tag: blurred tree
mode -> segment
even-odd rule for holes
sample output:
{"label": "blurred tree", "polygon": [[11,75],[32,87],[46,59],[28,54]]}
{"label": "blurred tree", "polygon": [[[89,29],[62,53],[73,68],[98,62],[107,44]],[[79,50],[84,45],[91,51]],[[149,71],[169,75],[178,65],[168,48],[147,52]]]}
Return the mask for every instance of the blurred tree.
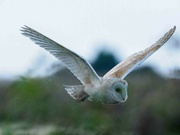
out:
{"label": "blurred tree", "polygon": [[96,72],[97,71],[100,75],[101,73],[101,75],[105,73],[115,66],[115,65],[119,63],[119,62],[115,56],[110,52],[108,52],[103,50],[101,51],[100,51],[96,58],[92,63],[92,65]]}

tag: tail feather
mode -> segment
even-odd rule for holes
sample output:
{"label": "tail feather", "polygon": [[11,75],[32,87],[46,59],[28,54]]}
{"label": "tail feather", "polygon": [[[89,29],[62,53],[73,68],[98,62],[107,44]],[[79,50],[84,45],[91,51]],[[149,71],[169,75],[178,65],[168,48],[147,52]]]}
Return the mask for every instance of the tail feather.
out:
{"label": "tail feather", "polygon": [[87,93],[84,92],[84,86],[82,85],[68,86],[70,85],[64,85],[65,87],[65,89],[70,96],[74,99],[79,102],[81,102],[85,101],[86,98],[89,97]]}

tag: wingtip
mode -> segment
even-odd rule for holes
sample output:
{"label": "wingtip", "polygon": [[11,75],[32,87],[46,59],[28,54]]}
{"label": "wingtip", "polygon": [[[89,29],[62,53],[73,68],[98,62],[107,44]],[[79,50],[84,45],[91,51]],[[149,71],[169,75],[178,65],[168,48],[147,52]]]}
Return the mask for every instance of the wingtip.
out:
{"label": "wingtip", "polygon": [[21,27],[20,30],[22,35],[27,36],[27,33],[31,31],[33,31],[33,29],[32,29],[26,25],[25,25]]}
{"label": "wingtip", "polygon": [[31,28],[26,25],[25,25],[21,27],[20,31],[23,31],[27,29],[29,29]]}
{"label": "wingtip", "polygon": [[172,29],[174,32],[176,30],[176,26],[175,25]]}
{"label": "wingtip", "polygon": [[173,28],[169,30],[170,31],[166,33],[170,35],[169,38],[173,35],[176,29],[176,26],[173,27]]}
{"label": "wingtip", "polygon": [[24,26],[20,27],[20,31],[23,32],[28,28],[25,24]]}
{"label": "wingtip", "polygon": [[166,38],[165,42],[173,35],[176,29],[176,26],[175,26],[172,28],[166,33],[165,34],[163,38],[163,40],[165,36]]}

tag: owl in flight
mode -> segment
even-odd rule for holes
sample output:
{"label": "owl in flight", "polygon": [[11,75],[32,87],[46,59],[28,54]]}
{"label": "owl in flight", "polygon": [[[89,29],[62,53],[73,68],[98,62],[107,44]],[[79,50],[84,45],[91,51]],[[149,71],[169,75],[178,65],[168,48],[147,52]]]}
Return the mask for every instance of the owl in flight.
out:
{"label": "owl in flight", "polygon": [[65,89],[70,96],[76,100],[76,101],[81,102],[85,101],[85,99],[87,99],[91,101],[98,101],[105,104],[115,104],[122,103],[126,101],[128,97],[127,90],[128,84],[126,80],[123,79],[133,70],[150,56],[161,47],[165,44],[168,39],[172,36],[176,28],[175,26],[166,33],[159,40],[149,47],[137,53],[132,54],[120,63],[118,64],[108,72],[102,77],[98,76],[97,74],[89,63],[89,62],[72,51],[57,43],[51,39],[47,37],[27,26],[23,26],[21,30],[23,35],[28,37],[32,40],[38,45],[48,51],[53,55],[64,63],[67,67],[80,81],[83,85],[76,85],[68,86],[70,85],[65,85]]}

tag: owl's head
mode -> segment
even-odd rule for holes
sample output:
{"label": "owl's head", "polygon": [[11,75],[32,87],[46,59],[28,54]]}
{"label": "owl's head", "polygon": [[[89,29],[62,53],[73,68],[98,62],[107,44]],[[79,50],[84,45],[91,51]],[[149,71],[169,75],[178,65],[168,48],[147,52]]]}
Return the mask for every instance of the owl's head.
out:
{"label": "owl's head", "polygon": [[122,103],[126,101],[128,97],[127,90],[128,85],[127,81],[123,80],[119,80],[115,82],[111,85],[111,93],[112,99],[119,103]]}

